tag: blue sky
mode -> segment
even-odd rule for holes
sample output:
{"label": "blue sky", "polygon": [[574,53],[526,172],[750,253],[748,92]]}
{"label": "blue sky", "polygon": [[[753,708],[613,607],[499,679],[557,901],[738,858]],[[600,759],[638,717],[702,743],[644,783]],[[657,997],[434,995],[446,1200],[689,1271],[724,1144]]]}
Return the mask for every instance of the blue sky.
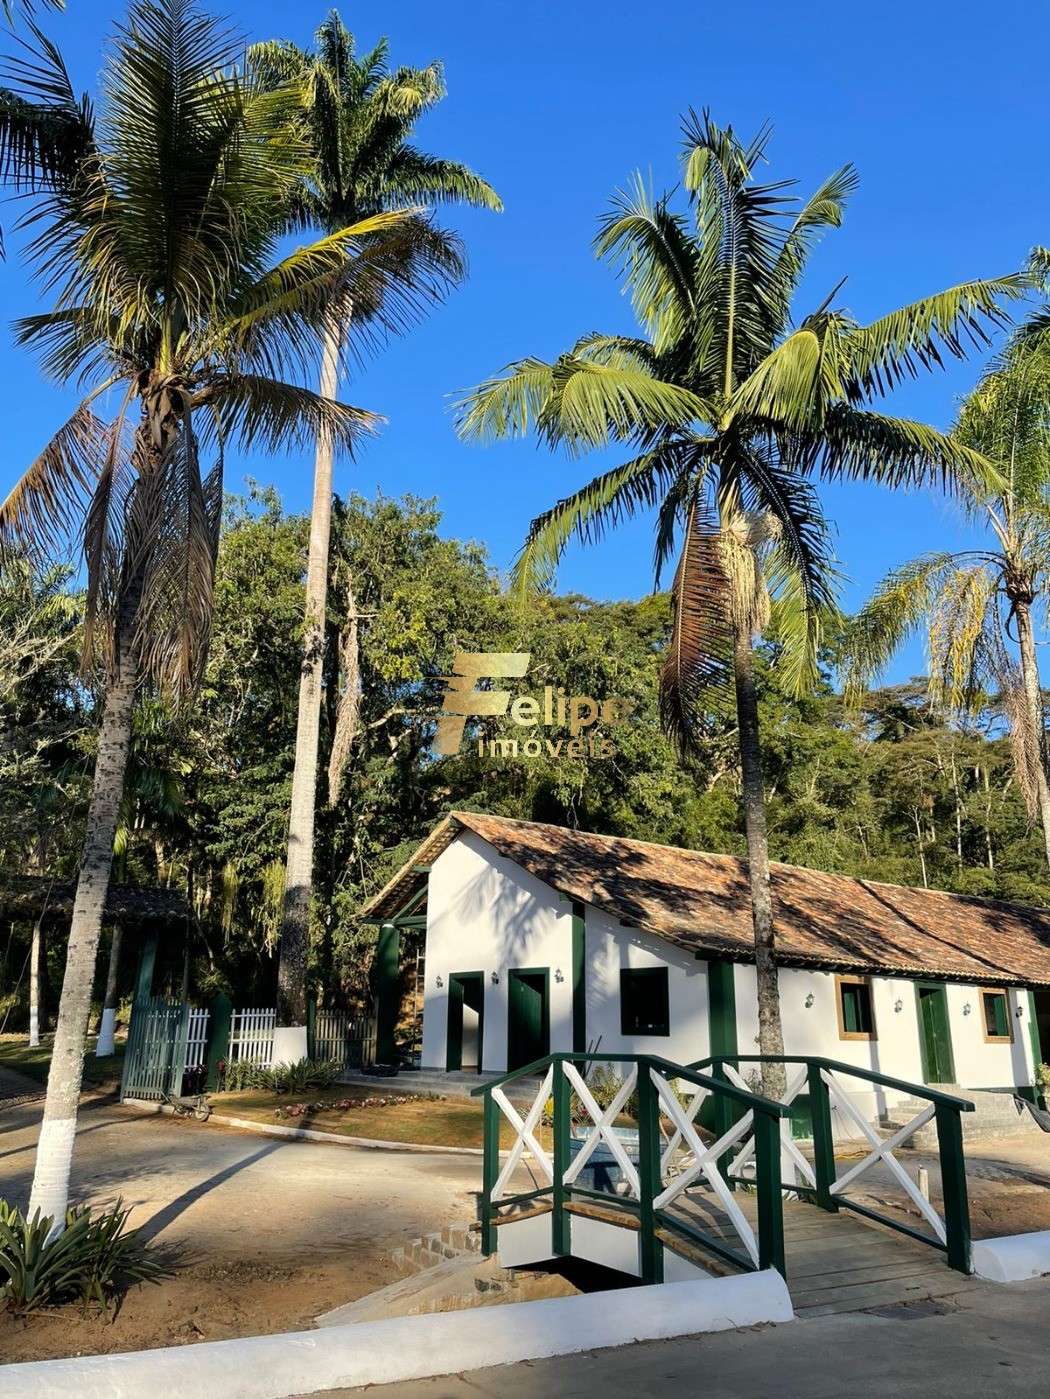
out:
{"label": "blue sky", "polygon": [[[589,478],[599,463],[564,459],[525,443],[478,449],[457,442],[448,408],[456,394],[526,352],[552,356],[586,330],[628,329],[632,318],[612,275],[589,252],[596,220],[611,192],[639,167],[661,188],[675,181],[679,114],[691,104],[749,134],[767,118],[774,123],[770,174],[798,178],[803,192],[849,160],[862,180],[843,229],[825,239],[798,305],[803,311],[848,277],[841,299],[862,320],[961,280],[1016,270],[1033,244],[1050,241],[1050,192],[1037,155],[1046,147],[1045,58],[1028,3],[1000,0],[993,11],[970,0],[858,7],[813,0],[803,8],[745,1],[735,6],[456,1],[439,7],[403,0],[399,5],[345,4],[341,16],[365,46],[386,33],[394,63],[444,60],[450,97],[419,129],[421,145],[471,163],[497,187],[507,207],[502,215],[453,211],[447,218],[469,245],[470,280],[444,307],[364,372],[343,396],[388,418],[383,435],[342,468],[337,488],[439,496],[448,533],[485,540],[497,567],[509,565],[532,515]],[[955,545],[964,537],[942,501],[853,485],[825,491],[853,607],[887,567],[928,548]],[[61,420],[72,399],[46,383],[0,330],[0,356],[7,409],[0,489],[6,490]],[[644,520],[597,547],[569,552],[560,584],[599,597],[641,596],[651,585],[649,530]],[[80,85],[93,86],[102,39],[120,12],[110,1],[69,0],[69,13],[47,19]],[[891,401],[893,409],[945,426],[980,367],[973,360],[908,386]],[[240,0],[219,8],[252,38],[284,36],[306,44],[324,8]],[[247,472],[277,486],[290,509],[308,505],[312,461],[305,457],[230,461],[229,489]],[[9,260],[0,270],[0,323],[37,308],[9,236]],[[903,656],[894,674],[904,676],[921,666],[921,647]]]}

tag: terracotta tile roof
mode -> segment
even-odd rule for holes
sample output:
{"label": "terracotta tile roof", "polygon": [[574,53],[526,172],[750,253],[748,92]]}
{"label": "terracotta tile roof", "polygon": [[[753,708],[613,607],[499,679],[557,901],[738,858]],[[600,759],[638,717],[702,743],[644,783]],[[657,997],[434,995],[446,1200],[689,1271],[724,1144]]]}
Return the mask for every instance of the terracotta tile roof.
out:
{"label": "terracotta tile roof", "polygon": [[[776,863],[772,865],[773,901],[779,960],[786,965],[1050,987],[1050,911],[868,881]],[[737,858],[570,830],[562,827],[457,811],[440,824],[412,859],[364,909],[366,918],[392,917],[427,880],[423,871],[464,827],[475,832],[499,852],[563,894],[687,949],[743,960],[751,959],[752,934],[745,862]]]}

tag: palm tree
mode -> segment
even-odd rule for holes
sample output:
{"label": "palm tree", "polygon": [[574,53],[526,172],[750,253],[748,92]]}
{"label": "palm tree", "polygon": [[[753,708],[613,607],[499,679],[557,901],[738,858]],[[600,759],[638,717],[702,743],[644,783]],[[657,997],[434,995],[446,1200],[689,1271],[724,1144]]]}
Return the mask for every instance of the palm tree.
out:
{"label": "palm tree", "polygon": [[[21,222],[32,236],[27,252],[45,289],[56,294],[55,308],[17,323],[18,342],[37,350],[50,377],[91,388],[0,507],[0,539],[57,550],[70,531],[82,533],[87,584],[85,659],[96,663],[104,690],[104,708],[30,1207],[63,1227],[96,954],[118,823],[137,689],[146,683],[178,705],[187,703],[202,669],[209,637],[221,499],[223,446],[230,441],[272,450],[312,441],[320,429],[347,450],[373,417],[277,377],[288,366],[304,373],[314,360],[330,298],[351,294],[378,315],[388,292],[402,301],[434,275],[413,212],[376,216],[277,258],[282,210],[303,180],[310,154],[295,132],[296,92],[268,89],[236,68],[241,41],[184,0],[139,1],[117,34],[101,81],[100,112],[76,99],[58,52],[47,42],[15,69],[19,151],[48,150],[45,163],[9,160],[4,170],[16,187],[37,192]],[[11,124],[0,107],[0,130],[12,151]],[[103,398],[113,404],[112,417],[99,415]]]}
{"label": "palm tree", "polygon": [[[255,68],[277,83],[295,82],[302,89],[306,131],[314,162],[309,181],[292,211],[291,225],[333,233],[369,216],[418,204],[459,203],[499,210],[502,206],[492,187],[464,165],[419,151],[411,142],[416,122],[446,96],[441,64],[389,71],[386,39],[361,57],[356,54],[354,38],[334,10],[316,32],[314,54],[286,42],[258,45],[250,53]],[[323,660],[333,485],[333,442],[322,432],[317,439],[308,559],[303,650],[293,779],[290,806],[278,983],[278,1023],[284,1026],[305,1025]],[[336,393],[342,348],[356,311],[351,300],[334,306],[327,325],[321,372],[321,393],[330,397]],[[435,240],[446,242],[449,273],[459,274],[453,238],[435,231]]]}
{"label": "palm tree", "polygon": [[1041,825],[1046,859],[1050,866],[1050,808],[1044,714],[1033,621],[1033,605],[1040,599],[1045,607],[1050,583],[1050,344],[1034,331],[1034,317],[980,381],[963,406],[954,438],[989,457],[999,468],[1003,479],[990,490],[976,480],[964,482],[961,503],[969,520],[986,528],[988,547],[928,553],[890,572],[855,619],[847,639],[846,683],[853,696],[871,684],[909,635],[925,624],[929,653],[931,694],[937,704],[956,719],[971,714],[989,692],[1001,696],[1010,726],[1013,765],[1031,820]]}
{"label": "palm tree", "polygon": [[[1021,277],[966,283],[861,326],[828,298],[793,328],[791,304],[815,242],[824,229],[838,226],[856,178],[850,166],[834,174],[801,206],[784,182],[761,184],[753,175],[768,146],[768,127],[747,145],[704,115],[689,114],[684,124],[683,179],[688,209],[674,210],[670,196],[653,198],[640,176],[629,191],[617,194],[595,240],[596,253],[618,264],[641,326],[639,336],[588,334],[552,363],[528,357],[473,391],[461,406],[460,430],[464,438],[484,441],[536,431],[540,440],[571,454],[627,443],[634,454],[534,520],[514,574],[523,593],[548,583],[570,538],[588,542],[640,510],[656,509],[656,573],[678,552],[671,647],[659,681],[662,720],[685,754],[695,748],[706,712],[725,694],[736,704],[757,975],[761,1053],[783,1055],[753,652],[774,595],[788,681],[801,688],[813,674],[823,615],[835,604],[835,571],[813,477],[860,477],[895,485],[966,473],[986,480],[989,468],[978,453],[922,424],[875,412],[868,402],[946,353],[962,355],[966,338],[979,342],[1000,322],[999,299],[1020,294]],[[776,1069],[765,1078],[770,1092],[783,1086]]]}

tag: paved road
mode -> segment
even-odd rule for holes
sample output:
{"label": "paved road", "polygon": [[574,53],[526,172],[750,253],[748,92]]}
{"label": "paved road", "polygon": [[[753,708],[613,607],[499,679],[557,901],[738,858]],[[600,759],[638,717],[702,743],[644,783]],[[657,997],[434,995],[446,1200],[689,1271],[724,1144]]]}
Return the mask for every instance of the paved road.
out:
{"label": "paved road", "polygon": [[[369,1399],[621,1399],[678,1399],[699,1394],[705,1399],[905,1399],[968,1399],[972,1396],[1045,1396],[1049,1391],[1046,1320],[1050,1312],[1049,1278],[969,1294],[959,1308],[930,1316],[918,1308],[891,1316],[851,1314],[764,1328],[655,1343],[399,1385],[368,1387]],[[328,1391],[328,1399],[363,1394],[362,1390]]]}

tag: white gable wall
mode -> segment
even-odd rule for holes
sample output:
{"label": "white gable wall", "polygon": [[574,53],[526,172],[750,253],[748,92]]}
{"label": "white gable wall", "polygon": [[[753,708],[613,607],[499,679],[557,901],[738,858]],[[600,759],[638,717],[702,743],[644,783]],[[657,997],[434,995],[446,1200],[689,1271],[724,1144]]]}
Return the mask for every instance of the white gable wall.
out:
{"label": "white gable wall", "polygon": [[[505,859],[473,832],[465,831],[435,859],[429,877],[422,1066],[445,1069],[449,975],[457,973],[483,971],[484,1001],[483,1050],[484,1070],[505,1070],[507,1063],[507,969],[549,968],[551,1050],[572,1050],[572,906],[559,900],[558,894],[515,863]],[[553,973],[560,967],[564,979],[559,984]],[[490,978],[494,971],[501,977],[498,986]]]}

